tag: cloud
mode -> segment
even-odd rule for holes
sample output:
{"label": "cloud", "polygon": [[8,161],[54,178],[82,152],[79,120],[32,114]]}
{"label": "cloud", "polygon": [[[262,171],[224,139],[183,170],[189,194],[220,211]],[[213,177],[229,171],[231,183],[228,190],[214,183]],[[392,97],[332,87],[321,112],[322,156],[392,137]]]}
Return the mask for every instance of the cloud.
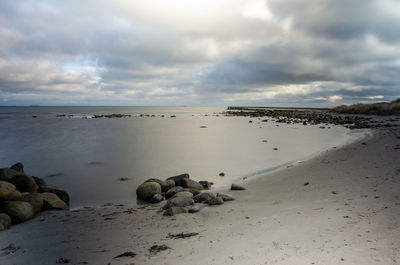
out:
{"label": "cloud", "polygon": [[393,0],[367,1],[355,0],[343,2],[334,0],[305,2],[298,0],[264,0],[180,1],[176,0],[132,1],[122,0],[112,1],[41,1],[24,0],[20,1],[4,1],[0,3],[0,104],[101,105],[224,105],[228,104],[257,105],[265,104],[272,105],[327,106],[364,100],[391,100],[399,96],[400,38],[396,31],[400,24],[400,4]]}

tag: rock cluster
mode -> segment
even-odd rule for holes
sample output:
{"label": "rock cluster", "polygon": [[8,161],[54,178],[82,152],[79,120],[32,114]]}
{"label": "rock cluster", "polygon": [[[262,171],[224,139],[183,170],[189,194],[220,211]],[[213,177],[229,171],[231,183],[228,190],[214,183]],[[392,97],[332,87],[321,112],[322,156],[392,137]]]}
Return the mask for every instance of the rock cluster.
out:
{"label": "rock cluster", "polygon": [[185,173],[180,175],[171,177],[165,180],[156,179],[154,178],[146,180],[145,182],[138,186],[136,192],[138,199],[152,203],[159,203],[166,199],[166,203],[163,204],[162,208],[165,216],[171,216],[182,213],[194,213],[199,211],[206,206],[221,205],[226,201],[230,201],[234,200],[234,197],[224,194],[214,193],[208,190],[213,183],[206,181],[200,181],[198,182],[190,179],[189,174]]}
{"label": "rock cluster", "polygon": [[63,210],[68,209],[69,201],[69,196],[67,192],[55,186],[47,185],[43,179],[29,175],[24,172],[24,167],[22,163],[18,163],[8,168],[0,168],[0,231],[7,229],[13,224],[24,222],[31,219],[37,214],[42,211],[49,210]]}

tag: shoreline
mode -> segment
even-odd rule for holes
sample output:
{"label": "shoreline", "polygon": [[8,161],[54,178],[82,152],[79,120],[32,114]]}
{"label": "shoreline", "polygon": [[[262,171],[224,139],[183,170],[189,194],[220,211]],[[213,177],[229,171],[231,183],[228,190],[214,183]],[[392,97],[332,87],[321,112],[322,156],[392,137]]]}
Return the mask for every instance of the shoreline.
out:
{"label": "shoreline", "polygon": [[[400,259],[400,197],[397,192],[400,188],[400,169],[398,165],[400,130],[396,127],[378,129],[369,137],[323,153],[293,167],[283,168],[243,182],[246,191],[223,191],[234,196],[236,200],[220,206],[207,207],[194,214],[181,214],[171,217],[166,217],[159,213],[157,205],[117,206],[97,209],[91,208],[68,212],[64,211],[43,213],[34,219],[3,232],[0,241],[1,249],[12,243],[19,248],[16,252],[0,257],[0,264],[23,264],[27,263],[54,264],[60,258],[69,259],[72,264],[225,264],[396,264]],[[168,239],[168,233],[195,232],[199,235],[183,239]],[[154,255],[147,250],[155,244],[171,247]],[[132,251],[138,255],[133,258],[112,258],[126,251]]]}

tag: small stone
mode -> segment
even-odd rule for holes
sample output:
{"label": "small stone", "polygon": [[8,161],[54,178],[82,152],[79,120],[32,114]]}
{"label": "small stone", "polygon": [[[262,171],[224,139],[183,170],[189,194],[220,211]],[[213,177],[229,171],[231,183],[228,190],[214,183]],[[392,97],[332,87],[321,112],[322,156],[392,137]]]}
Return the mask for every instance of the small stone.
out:
{"label": "small stone", "polygon": [[231,190],[246,190],[246,188],[242,186],[236,184],[232,184],[231,186]]}
{"label": "small stone", "polygon": [[187,213],[187,212],[186,208],[182,207],[171,207],[169,208],[165,211],[163,215],[166,216],[173,216],[177,214],[186,213]]}
{"label": "small stone", "polygon": [[189,214],[190,213],[194,213],[198,212],[203,208],[205,207],[205,204],[201,203],[195,203],[193,206],[188,209]]}
{"label": "small stone", "polygon": [[222,198],[220,197],[213,197],[215,198],[211,198],[208,202],[208,203],[210,206],[215,205],[222,205],[224,202]]}
{"label": "small stone", "polygon": [[161,202],[164,198],[161,194],[156,194],[150,199],[150,203],[155,203],[153,204]]}
{"label": "small stone", "polygon": [[217,197],[211,192],[203,192],[193,197],[194,201],[197,203],[208,203],[209,199],[210,201],[211,199]]}
{"label": "small stone", "polygon": [[169,200],[167,202],[163,207],[164,211],[165,210],[171,207],[186,207],[194,204],[194,200],[192,198],[184,197],[174,197],[176,198],[172,198]]}
{"label": "small stone", "polygon": [[178,192],[184,189],[182,188],[184,187],[178,186],[176,186],[170,189],[166,192],[165,196],[168,200],[170,198]]}
{"label": "small stone", "polygon": [[178,193],[174,194],[172,198],[180,197],[184,197],[193,198],[193,194],[191,192],[187,191],[179,191],[181,192],[176,192]]}
{"label": "small stone", "polygon": [[222,173],[218,173],[220,174],[218,175],[222,177],[226,175],[225,174],[224,172],[220,172]]}
{"label": "small stone", "polygon": [[223,198],[221,199],[225,202],[226,201],[232,201],[236,199],[233,197],[233,196],[225,194],[221,194],[219,193],[218,192],[217,197]]}

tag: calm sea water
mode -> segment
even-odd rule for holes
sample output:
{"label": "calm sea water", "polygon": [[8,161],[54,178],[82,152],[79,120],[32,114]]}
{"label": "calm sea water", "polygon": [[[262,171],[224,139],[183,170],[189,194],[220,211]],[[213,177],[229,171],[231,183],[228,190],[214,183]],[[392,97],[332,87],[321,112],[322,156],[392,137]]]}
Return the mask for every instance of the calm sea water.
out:
{"label": "calm sea water", "polygon": [[[256,118],[215,116],[225,108],[156,107],[0,107],[0,167],[8,167],[18,161],[24,163],[27,174],[43,177],[48,183],[62,187],[71,194],[71,207],[109,203],[136,203],[135,189],[140,183],[149,178],[164,178],[187,172],[193,179],[214,181],[216,187],[224,187],[244,177],[251,177],[288,163],[304,159],[333,147],[345,144],[359,136],[340,126],[333,126],[329,129],[320,129],[319,126],[278,124],[270,121],[266,123]],[[128,118],[96,119],[84,118],[96,114],[110,114],[121,113],[134,115]],[[73,118],[55,116],[61,114],[73,114]],[[119,181],[118,178],[129,178],[129,181]],[[149,114],[151,117],[140,117],[140,114]],[[221,172],[225,172],[224,178],[217,175]]]}

